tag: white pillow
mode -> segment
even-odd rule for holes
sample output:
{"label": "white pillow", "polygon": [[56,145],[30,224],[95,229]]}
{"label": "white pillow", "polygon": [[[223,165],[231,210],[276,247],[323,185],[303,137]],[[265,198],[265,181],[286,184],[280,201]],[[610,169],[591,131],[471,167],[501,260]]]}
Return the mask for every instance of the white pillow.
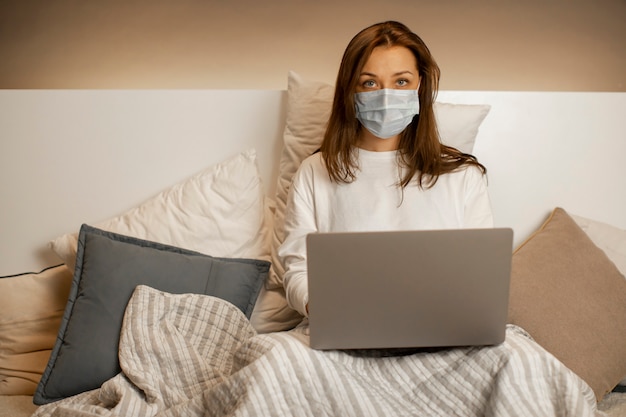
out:
{"label": "white pillow", "polygon": [[[320,147],[331,109],[335,86],[322,82],[302,79],[297,73],[289,71],[288,79],[286,126],[284,132],[284,146],[281,154],[276,195],[276,210],[274,219],[275,225],[272,240],[272,254],[273,272],[270,276],[269,288],[281,287],[284,270],[277,255],[278,248],[284,239],[284,216],[287,196],[292,177],[304,159]],[[480,125],[490,110],[490,106],[483,104],[453,104],[435,102],[434,110],[442,142],[467,153],[471,153]]]}
{"label": "white pillow", "polygon": [[[105,230],[180,247],[219,257],[232,257],[267,258],[266,232],[264,228],[264,200],[263,189],[257,167],[255,150],[249,150],[209,168],[162,192],[138,206],[118,216],[91,226]],[[78,232],[64,235],[49,243],[52,249],[73,271],[76,257]]]}
{"label": "white pillow", "polygon": [[434,112],[437,123],[437,127],[441,138],[442,143],[455,148],[465,153],[472,154],[476,138],[478,134],[480,126],[490,110],[490,106],[485,104],[456,104],[440,102],[434,102]]}
{"label": "white pillow", "polygon": [[[247,258],[270,260],[270,242],[272,222],[272,213],[266,206],[263,186],[258,169],[255,149],[250,149],[211,167],[162,192],[138,206],[116,217],[93,225],[100,229],[175,246],[218,257]],[[261,291],[251,319],[259,332],[283,330],[294,326],[294,313],[286,307],[286,300],[269,291]],[[78,232],[61,236],[50,243],[51,249],[61,257],[69,268],[74,270]]]}

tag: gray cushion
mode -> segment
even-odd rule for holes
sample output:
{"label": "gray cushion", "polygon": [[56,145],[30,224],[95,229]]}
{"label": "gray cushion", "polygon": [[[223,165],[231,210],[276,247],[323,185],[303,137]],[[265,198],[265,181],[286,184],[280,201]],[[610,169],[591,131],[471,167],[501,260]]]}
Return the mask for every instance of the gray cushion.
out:
{"label": "gray cushion", "polygon": [[262,260],[217,258],[171,246],[104,231],[83,224],[80,231],[75,271],[68,301],[55,345],[46,368],[34,396],[34,404],[44,404],[100,387],[102,383],[119,373],[118,351],[119,335],[126,306],[136,286],[145,285],[170,293],[192,293],[212,295],[227,300],[236,306],[249,318],[260,290],[267,277],[270,263]]}

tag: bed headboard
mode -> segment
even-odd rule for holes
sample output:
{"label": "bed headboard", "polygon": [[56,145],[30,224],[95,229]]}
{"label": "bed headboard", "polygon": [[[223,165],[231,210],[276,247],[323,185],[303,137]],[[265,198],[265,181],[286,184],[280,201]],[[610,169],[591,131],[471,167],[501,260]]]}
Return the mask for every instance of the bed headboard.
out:
{"label": "bed headboard", "polygon": [[[69,232],[77,231],[81,223],[95,223],[117,215],[183,179],[252,146],[257,150],[260,171],[269,197],[274,193],[286,110],[286,91],[243,90],[1,90],[0,95],[0,166],[2,209],[0,220],[0,276],[38,270],[61,262],[47,247],[47,241]],[[488,103],[492,109],[481,126],[473,153],[487,166],[496,225],[514,227],[516,244],[522,242],[546,217],[554,207],[560,206],[573,213],[626,229],[626,165],[623,161],[626,149],[626,93],[481,92],[467,91],[442,91],[438,101],[458,103]]]}

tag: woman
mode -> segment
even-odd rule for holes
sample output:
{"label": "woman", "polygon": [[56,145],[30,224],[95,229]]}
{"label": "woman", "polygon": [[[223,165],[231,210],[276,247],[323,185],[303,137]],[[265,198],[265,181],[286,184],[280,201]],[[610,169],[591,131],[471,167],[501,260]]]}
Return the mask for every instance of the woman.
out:
{"label": "woman", "polygon": [[331,114],[320,151],[304,160],[294,177],[288,200],[285,222],[285,239],[278,253],[285,268],[284,283],[289,305],[304,315],[308,315],[308,298],[305,236],[317,232],[363,231],[492,227],[493,223],[485,176],[486,170],[474,157],[442,144],[438,135],[433,109],[440,74],[439,69],[424,42],[404,25],[397,22],[385,22],[368,27],[356,35],[346,47],[338,74]]}

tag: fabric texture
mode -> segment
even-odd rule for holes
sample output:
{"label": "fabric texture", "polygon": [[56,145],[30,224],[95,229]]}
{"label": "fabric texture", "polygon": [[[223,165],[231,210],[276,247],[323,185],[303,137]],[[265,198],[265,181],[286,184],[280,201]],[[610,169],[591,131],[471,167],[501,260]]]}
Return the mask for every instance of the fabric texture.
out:
{"label": "fabric texture", "polygon": [[[274,227],[272,237],[272,260],[273,266],[269,284],[270,288],[280,287],[283,281],[284,269],[277,252],[284,239],[284,218],[289,190],[292,178],[303,160],[315,152],[320,147],[330,113],[334,92],[334,86],[323,82],[305,79],[295,72],[289,71],[288,78],[286,124],[283,137],[283,147],[280,159],[276,191],[276,208],[274,216]],[[490,111],[490,106],[483,104],[457,104],[436,102],[434,106],[434,110],[442,142],[471,154],[481,124]]]}
{"label": "fabric texture", "polygon": [[120,361],[123,372],[106,382],[100,389],[40,407],[34,417],[52,416],[55,412],[68,417],[101,416],[316,416],[485,416],[514,417],[541,416],[572,417],[599,416],[592,390],[571,371],[535,343],[519,328],[509,326],[505,343],[491,348],[463,348],[396,354],[386,351],[316,351],[308,346],[307,327],[266,335],[257,335],[239,311],[218,298],[191,294],[171,295],[142,286],[135,290],[127,308],[120,340]]}
{"label": "fabric texture", "polygon": [[56,338],[68,297],[73,273],[64,265],[44,269],[38,273],[30,273],[0,278],[0,395],[33,395],[47,363]]}
{"label": "fabric texture", "polygon": [[596,246],[586,234],[562,208],[556,208],[544,224],[513,253],[509,309],[509,321],[526,329],[537,342],[587,382],[594,391],[598,401],[615,387],[626,373],[626,281],[604,252]]}
{"label": "fabric texture", "polygon": [[32,401],[32,395],[0,395],[0,417],[30,417],[38,408]]}
{"label": "fabric texture", "polygon": [[248,317],[252,313],[257,296],[269,273],[269,262],[260,260],[216,258],[171,246],[117,234],[83,225],[79,234],[77,264],[67,305],[55,345],[48,364],[35,393],[34,400],[36,404],[43,404],[96,388],[120,371],[118,359],[118,342],[125,308],[136,285],[147,285],[173,293],[193,293],[214,295],[232,303]]}
{"label": "fabric texture", "polygon": [[289,305],[306,316],[305,307],[308,301],[306,234],[325,232],[407,230],[469,228],[485,228],[494,227],[486,179],[478,169],[471,167],[441,176],[432,188],[427,189],[411,186],[401,189],[397,186],[399,177],[396,152],[372,152],[358,149],[359,174],[355,181],[348,184],[340,184],[330,181],[325,165],[319,153],[304,160],[293,181],[288,199],[284,228],[285,237],[278,254],[285,271],[284,284]]}

